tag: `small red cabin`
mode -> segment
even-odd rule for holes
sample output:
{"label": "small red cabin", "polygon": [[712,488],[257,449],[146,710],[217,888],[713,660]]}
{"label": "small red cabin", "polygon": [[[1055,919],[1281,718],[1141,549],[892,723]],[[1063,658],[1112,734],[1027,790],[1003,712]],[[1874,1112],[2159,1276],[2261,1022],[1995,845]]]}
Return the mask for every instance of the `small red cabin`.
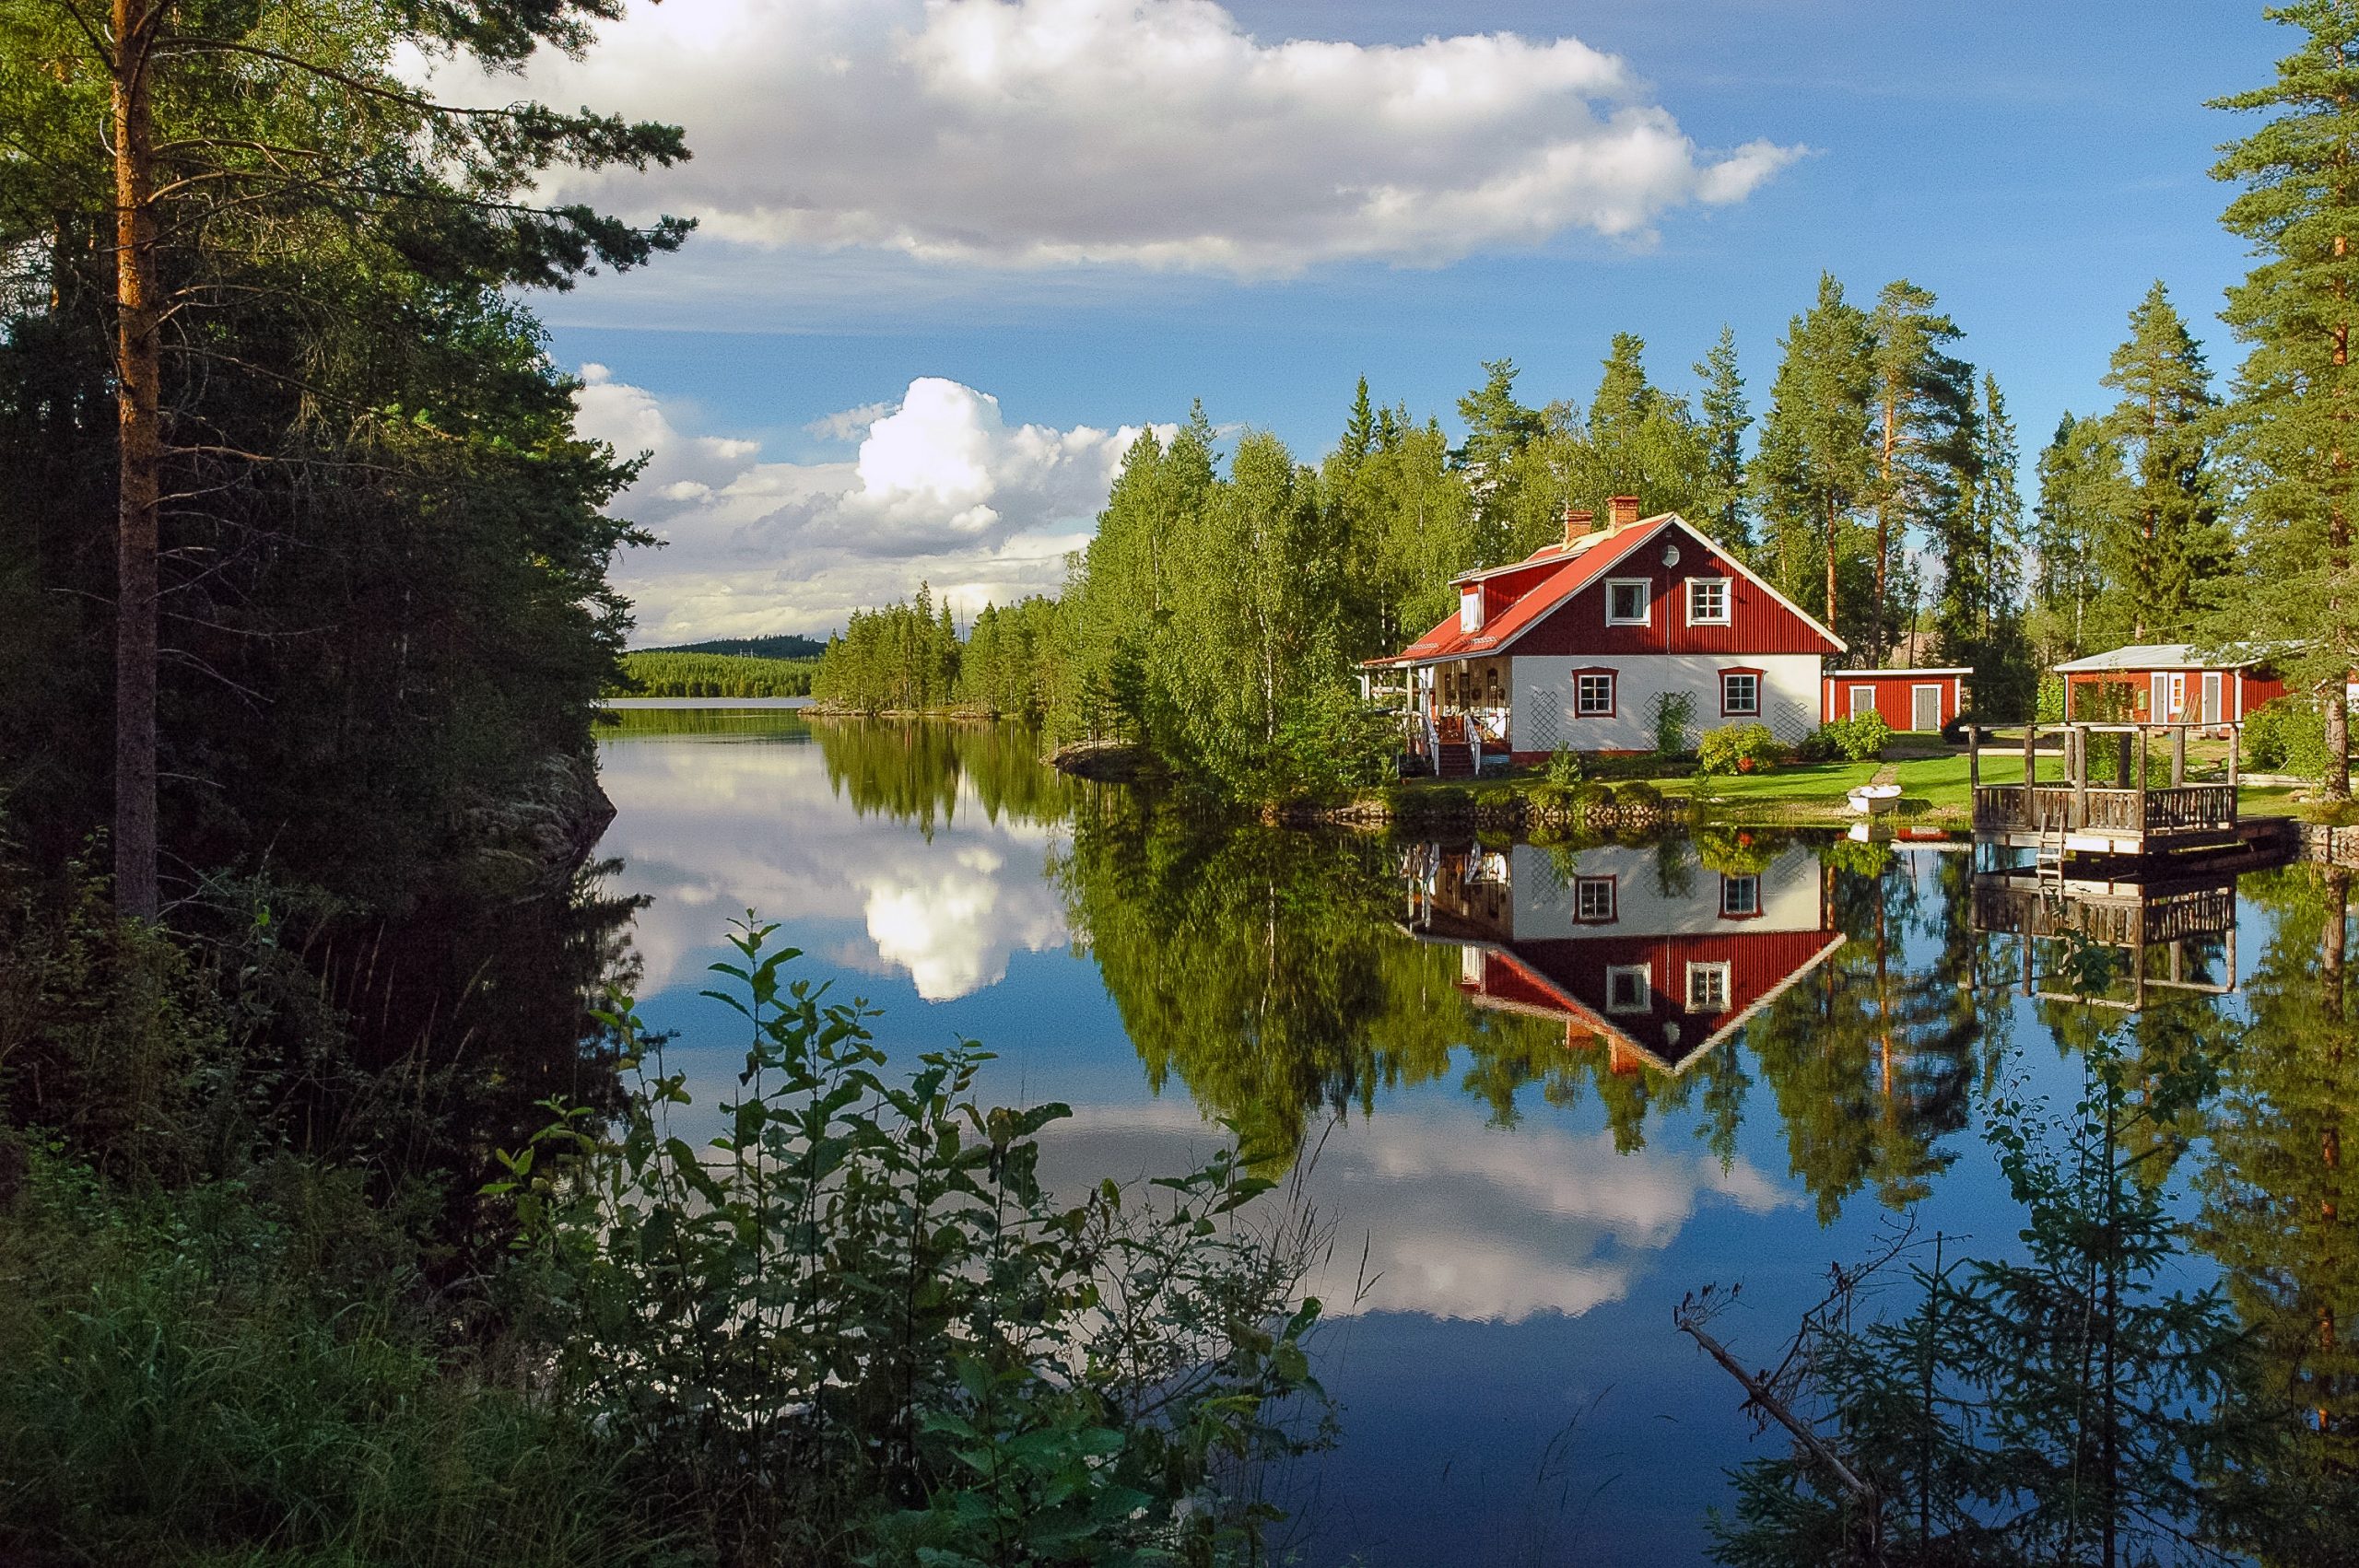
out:
{"label": "small red cabin", "polygon": [[1823,675],[1822,723],[1848,719],[1872,711],[1880,714],[1894,731],[1934,732],[1955,720],[1965,708],[1973,671],[1964,667],[1916,669],[1833,670]]}
{"label": "small red cabin", "polygon": [[2256,708],[2285,693],[2283,684],[2260,655],[2232,652],[2206,661],[2189,645],[2133,645],[2056,665],[2065,682],[2063,718],[2068,720],[2195,724],[2209,727],[2242,722]]}

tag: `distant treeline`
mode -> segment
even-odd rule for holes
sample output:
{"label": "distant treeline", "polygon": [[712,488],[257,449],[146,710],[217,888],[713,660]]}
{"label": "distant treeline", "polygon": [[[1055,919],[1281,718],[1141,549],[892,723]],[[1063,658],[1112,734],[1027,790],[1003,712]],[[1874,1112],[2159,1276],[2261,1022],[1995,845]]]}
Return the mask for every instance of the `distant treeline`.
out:
{"label": "distant treeline", "polygon": [[842,635],[829,638],[810,689],[825,704],[871,713],[963,709],[1037,722],[1048,712],[1052,698],[1058,608],[1055,600],[1035,595],[1005,608],[986,606],[962,638],[946,603],[936,606],[929,586],[921,585],[913,601],[853,614]]}
{"label": "distant treeline", "polygon": [[776,660],[807,660],[818,658],[824,649],[823,641],[790,633],[745,638],[722,638],[648,649],[642,651],[661,653],[717,654]]}
{"label": "distant treeline", "polygon": [[810,695],[818,661],[670,651],[639,651],[623,656],[622,671],[630,684],[620,695],[684,697],[780,697]]}

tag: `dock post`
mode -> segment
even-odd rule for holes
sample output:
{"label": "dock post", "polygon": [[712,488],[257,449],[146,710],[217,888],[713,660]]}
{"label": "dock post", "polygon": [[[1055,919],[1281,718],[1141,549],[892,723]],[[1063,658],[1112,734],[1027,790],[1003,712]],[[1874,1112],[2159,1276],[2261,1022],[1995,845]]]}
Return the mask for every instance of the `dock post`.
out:
{"label": "dock post", "polygon": [[2035,741],[2036,724],[2028,720],[2025,725],[2023,744],[2023,767],[2026,814],[2036,814],[2031,813],[2031,791],[2036,782]]}
{"label": "dock post", "polygon": [[2186,780],[2187,745],[2187,730],[2182,724],[2172,731],[2171,783],[2174,789],[2184,787]]}
{"label": "dock post", "polygon": [[2236,814],[2236,792],[2238,787],[2240,742],[2240,725],[2230,725],[2228,731],[2227,781],[2231,793],[2231,815]]}
{"label": "dock post", "polygon": [[2085,729],[2068,731],[2068,752],[2071,759],[2072,806],[2071,825],[2075,829],[2083,828],[2087,823],[2087,801],[2089,764],[2088,746],[2089,733]]}
{"label": "dock post", "polygon": [[1980,732],[1978,725],[1969,725],[1966,729],[1970,793],[1978,787],[1978,754]]}

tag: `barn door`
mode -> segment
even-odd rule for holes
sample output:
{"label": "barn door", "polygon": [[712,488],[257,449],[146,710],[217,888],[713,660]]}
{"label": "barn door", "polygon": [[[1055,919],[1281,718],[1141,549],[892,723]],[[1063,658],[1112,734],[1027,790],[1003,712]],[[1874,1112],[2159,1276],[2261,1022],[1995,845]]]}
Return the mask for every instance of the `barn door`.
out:
{"label": "barn door", "polygon": [[2223,720],[2224,702],[2224,679],[2221,672],[2205,672],[2201,678],[2201,721],[2208,726],[2220,724]]}
{"label": "barn door", "polygon": [[1857,719],[1876,710],[1876,691],[1873,685],[1854,685],[1848,688],[1848,717]]}
{"label": "barn door", "polygon": [[1912,689],[1912,730],[1919,732],[1937,731],[1942,728],[1941,707],[1941,687],[1937,685],[1915,685]]}

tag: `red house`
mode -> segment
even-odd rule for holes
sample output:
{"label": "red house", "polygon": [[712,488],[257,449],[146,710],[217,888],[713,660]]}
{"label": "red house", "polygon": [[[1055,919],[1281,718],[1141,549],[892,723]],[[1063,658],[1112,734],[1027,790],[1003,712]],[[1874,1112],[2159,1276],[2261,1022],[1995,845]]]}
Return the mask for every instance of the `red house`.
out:
{"label": "red house", "polygon": [[1719,1045],[1839,947],[1819,861],[1807,847],[1790,846],[1756,871],[1694,871],[1684,892],[1667,892],[1654,848],[1607,846],[1583,851],[1568,869],[1542,848],[1448,850],[1430,844],[1410,851],[1411,935],[1461,947],[1460,989],[1478,1006],[1564,1021],[1570,1049],[1606,1048],[1613,1071],[1682,1071]]}
{"label": "red house", "polygon": [[1909,669],[1837,670],[1826,673],[1823,683],[1822,722],[1829,722],[1876,711],[1895,731],[1936,732],[1957,719],[1966,705],[1973,669],[1963,667]]}
{"label": "red house", "polygon": [[1799,740],[1820,722],[1824,661],[1848,649],[1843,640],[1675,513],[1640,519],[1636,497],[1614,497],[1605,528],[1594,528],[1589,512],[1567,511],[1566,536],[1518,563],[1461,575],[1459,612],[1393,656],[1367,661],[1367,671],[1399,673],[1398,691],[1422,753],[1437,771],[1460,771],[1505,754],[1519,763],[1537,762],[1560,747],[1584,752],[1641,752],[1655,748],[1657,701],[1667,693],[1686,696],[1694,731],[1743,722],[1761,722],[1789,741]]}
{"label": "red house", "polygon": [[2229,653],[2206,661],[2190,644],[2128,646],[2055,666],[2064,680],[2064,719],[2095,721],[2122,720],[2212,726],[2241,722],[2253,709],[2285,693],[2284,685],[2260,654]]}

